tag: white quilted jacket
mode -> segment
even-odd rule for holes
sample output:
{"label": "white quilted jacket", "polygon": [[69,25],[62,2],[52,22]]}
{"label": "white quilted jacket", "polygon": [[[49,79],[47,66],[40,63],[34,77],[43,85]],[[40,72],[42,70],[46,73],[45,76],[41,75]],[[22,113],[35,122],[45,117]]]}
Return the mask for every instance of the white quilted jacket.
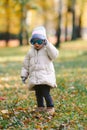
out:
{"label": "white quilted jacket", "polygon": [[32,47],[31,45],[31,48],[25,57],[23,64],[22,70],[21,72],[21,76],[27,77],[29,79],[28,86],[30,90],[33,90],[33,88],[35,85],[42,84],[46,84],[52,86],[50,87],[54,87],[58,86],[56,84],[55,72],[53,64],[53,60],[58,57],[59,52],[52,44],[48,42],[46,46],[42,47],[40,50],[36,50],[33,45]]}

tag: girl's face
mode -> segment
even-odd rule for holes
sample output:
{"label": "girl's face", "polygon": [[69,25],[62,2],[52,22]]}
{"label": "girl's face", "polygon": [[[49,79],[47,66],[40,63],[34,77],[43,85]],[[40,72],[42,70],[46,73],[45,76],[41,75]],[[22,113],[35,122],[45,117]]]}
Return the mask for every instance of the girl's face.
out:
{"label": "girl's face", "polygon": [[40,49],[43,47],[43,44],[41,44],[35,43],[34,45],[35,49],[39,50]]}
{"label": "girl's face", "polygon": [[36,38],[31,40],[31,44],[34,45],[35,49],[39,50],[40,49],[43,47],[44,43],[44,41],[40,39]]}

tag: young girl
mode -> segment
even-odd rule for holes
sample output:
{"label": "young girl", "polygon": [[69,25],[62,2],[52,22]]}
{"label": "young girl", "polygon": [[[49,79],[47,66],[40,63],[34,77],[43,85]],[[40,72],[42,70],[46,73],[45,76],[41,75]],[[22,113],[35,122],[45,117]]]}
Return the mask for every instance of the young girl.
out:
{"label": "young girl", "polygon": [[[57,86],[56,83],[55,72],[53,64],[53,60],[57,57],[59,52],[52,44],[48,42],[46,35],[46,31],[44,27],[42,26],[38,27],[37,27],[33,30],[31,39],[30,41],[32,45],[29,51],[25,57],[23,64],[23,65],[21,73],[22,82],[25,83],[26,79],[29,78],[29,85],[28,83],[29,90],[34,90],[35,92],[37,103],[37,107],[39,111],[41,111],[45,110],[50,114],[54,114],[55,110],[54,108],[54,104],[52,98],[50,94],[50,90],[51,88],[55,88]],[[46,109],[44,103],[44,102],[44,98],[46,103]]]}

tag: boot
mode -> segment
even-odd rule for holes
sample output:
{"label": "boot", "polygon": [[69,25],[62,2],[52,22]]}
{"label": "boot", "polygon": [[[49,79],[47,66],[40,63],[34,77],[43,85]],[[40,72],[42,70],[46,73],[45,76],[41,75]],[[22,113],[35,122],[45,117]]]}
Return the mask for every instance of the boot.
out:
{"label": "boot", "polygon": [[54,107],[47,107],[47,113],[50,115],[54,115],[55,111]]}
{"label": "boot", "polygon": [[45,112],[46,108],[45,110],[45,107],[38,107],[33,111],[36,112]]}

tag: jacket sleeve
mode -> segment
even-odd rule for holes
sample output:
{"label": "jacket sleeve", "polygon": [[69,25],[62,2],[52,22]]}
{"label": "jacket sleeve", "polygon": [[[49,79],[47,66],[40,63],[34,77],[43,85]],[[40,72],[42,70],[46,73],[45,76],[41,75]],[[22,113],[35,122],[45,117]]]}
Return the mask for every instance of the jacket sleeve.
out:
{"label": "jacket sleeve", "polygon": [[22,68],[21,73],[21,77],[25,77],[28,78],[29,72],[29,52],[28,52],[24,59]]}
{"label": "jacket sleeve", "polygon": [[55,48],[56,47],[52,44],[48,42],[47,41],[46,50],[47,52],[49,57],[50,57],[51,60],[53,60],[58,57],[59,53],[59,50]]}

